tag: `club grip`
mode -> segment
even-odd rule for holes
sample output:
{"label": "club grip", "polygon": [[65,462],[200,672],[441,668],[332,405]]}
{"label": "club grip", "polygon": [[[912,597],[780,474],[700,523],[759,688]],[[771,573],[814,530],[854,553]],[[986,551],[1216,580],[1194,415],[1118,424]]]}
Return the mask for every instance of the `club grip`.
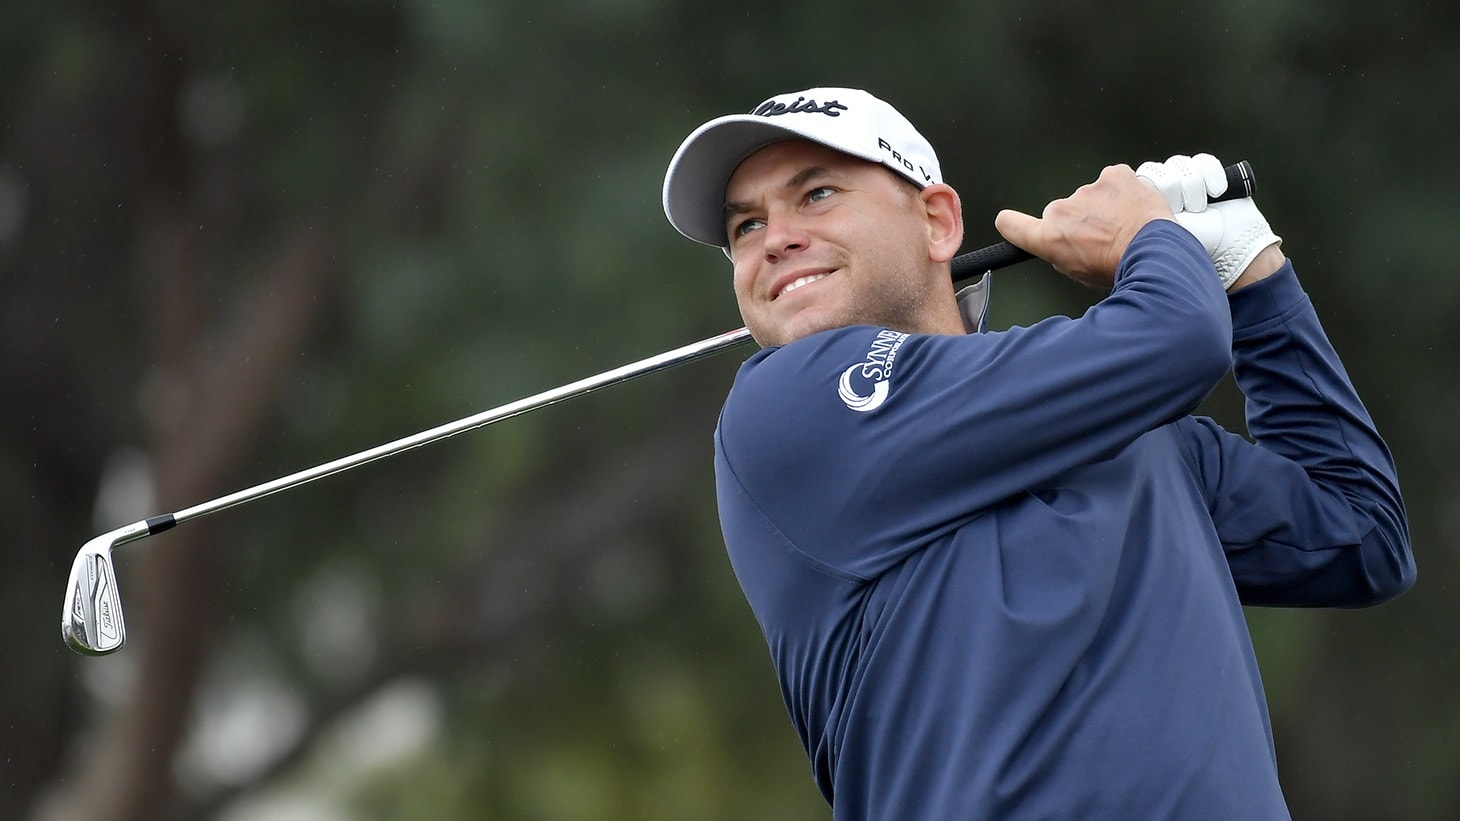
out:
{"label": "club grip", "polygon": [[[1010,266],[1033,258],[1032,254],[1006,241],[1002,241],[955,257],[951,263],[953,281],[959,281],[977,276],[986,272]],[[1224,168],[1228,185],[1223,194],[1210,198],[1211,203],[1252,197],[1255,191],[1255,175],[1249,162],[1244,160]]]}

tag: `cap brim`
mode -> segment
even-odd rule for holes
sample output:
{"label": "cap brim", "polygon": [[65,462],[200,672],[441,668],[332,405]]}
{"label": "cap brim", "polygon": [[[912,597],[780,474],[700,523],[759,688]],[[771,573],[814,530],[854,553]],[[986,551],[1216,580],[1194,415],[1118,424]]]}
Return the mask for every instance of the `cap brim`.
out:
{"label": "cap brim", "polygon": [[745,114],[721,117],[704,124],[685,140],[670,163],[663,191],[664,210],[671,224],[686,237],[704,244],[722,248],[728,246],[724,210],[724,192],[731,175],[746,158],[767,145],[790,139],[805,139],[821,142],[798,131],[770,123],[763,117]]}

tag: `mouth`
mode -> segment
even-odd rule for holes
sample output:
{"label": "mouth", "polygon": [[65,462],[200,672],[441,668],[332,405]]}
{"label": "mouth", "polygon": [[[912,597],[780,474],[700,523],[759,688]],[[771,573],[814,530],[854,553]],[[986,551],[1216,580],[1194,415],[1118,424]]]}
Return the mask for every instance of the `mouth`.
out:
{"label": "mouth", "polygon": [[796,278],[784,285],[772,298],[778,299],[800,288],[829,276],[831,272],[827,272],[804,275]]}

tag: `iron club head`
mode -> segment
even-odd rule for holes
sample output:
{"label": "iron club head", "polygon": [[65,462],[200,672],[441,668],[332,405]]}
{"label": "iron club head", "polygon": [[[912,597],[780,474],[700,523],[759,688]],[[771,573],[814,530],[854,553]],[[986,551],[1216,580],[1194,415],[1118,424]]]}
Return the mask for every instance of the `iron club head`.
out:
{"label": "iron club head", "polygon": [[77,554],[71,570],[62,620],[62,636],[69,647],[81,654],[98,656],[117,651],[125,641],[125,629],[111,556],[116,534],[108,533],[88,541]]}
{"label": "iron club head", "polygon": [[63,604],[62,637],[66,644],[77,653],[93,656],[105,655],[120,649],[125,642],[125,627],[112,559],[112,551],[116,546],[167,530],[176,525],[176,518],[170,514],[140,521],[95,537],[84,544],[74,559]]}

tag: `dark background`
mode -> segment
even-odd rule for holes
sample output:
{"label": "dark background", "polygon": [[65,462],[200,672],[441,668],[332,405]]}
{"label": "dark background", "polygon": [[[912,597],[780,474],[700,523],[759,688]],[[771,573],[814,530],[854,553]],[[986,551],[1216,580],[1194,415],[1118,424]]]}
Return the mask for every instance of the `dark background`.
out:
{"label": "dark background", "polygon": [[[991,242],[998,208],[1037,209],[1096,176],[1103,165],[1205,151],[1257,167],[1260,199],[1399,462],[1421,576],[1413,593],[1373,611],[1248,611],[1269,694],[1283,782],[1296,818],[1460,818],[1460,697],[1456,696],[1457,391],[1460,294],[1454,264],[1459,10],[1442,2],[1041,3],[686,3],[616,0],[562,4],[444,0],[208,3],[64,0],[13,5],[0,29],[0,484],[0,618],[0,817],[48,819],[791,819],[828,817],[782,707],[764,646],[723,555],[713,505],[709,442],[719,403],[746,349],[605,391],[196,522],[116,551],[130,644],[107,659],[81,659],[61,645],[56,621],[74,551],[95,533],[229,492],[738,326],[725,260],[675,235],[659,209],[661,174],[677,143],[701,121],[807,85],[860,85],[893,102],[938,146],[947,178],[964,196],[969,249]],[[1033,262],[997,276],[992,321],[997,328],[1084,309],[1095,296]],[[1241,428],[1240,397],[1226,387],[1206,410]]]}

